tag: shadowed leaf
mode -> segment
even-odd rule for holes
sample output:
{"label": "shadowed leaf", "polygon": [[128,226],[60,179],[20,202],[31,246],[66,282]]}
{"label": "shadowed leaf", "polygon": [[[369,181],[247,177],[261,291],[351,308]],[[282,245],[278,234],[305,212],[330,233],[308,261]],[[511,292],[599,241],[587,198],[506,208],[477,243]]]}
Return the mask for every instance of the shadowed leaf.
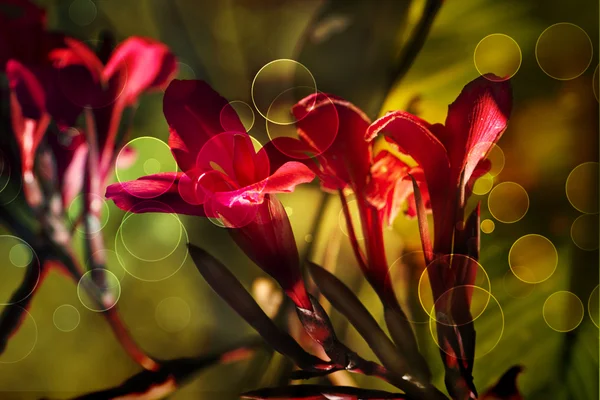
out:
{"label": "shadowed leaf", "polygon": [[309,368],[318,364],[326,364],[325,362],[309,354],[288,334],[280,329],[264,312],[233,274],[219,261],[199,247],[189,244],[190,254],[200,272],[206,281],[219,296],[224,300],[247,322],[277,351],[293,359],[301,368]]}

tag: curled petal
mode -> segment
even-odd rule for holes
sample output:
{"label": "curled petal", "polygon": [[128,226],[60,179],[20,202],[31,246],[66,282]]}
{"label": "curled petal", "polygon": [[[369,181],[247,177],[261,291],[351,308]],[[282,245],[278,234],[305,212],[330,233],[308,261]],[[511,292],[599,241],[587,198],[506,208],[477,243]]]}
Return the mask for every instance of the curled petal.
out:
{"label": "curled petal", "polygon": [[[337,134],[332,144],[323,152],[317,156],[320,167],[319,176],[322,181],[338,186],[330,189],[344,189],[347,185],[359,192],[366,185],[369,172],[371,157],[370,145],[365,140],[365,132],[371,121],[362,111],[352,104],[338,97],[321,93],[318,93],[305,98],[293,107],[292,111],[298,120],[296,124],[300,138],[309,145],[318,149],[318,144],[321,139],[323,131],[334,129],[331,125],[337,125]],[[332,118],[332,104],[335,109],[338,118]]]}
{"label": "curled petal", "polygon": [[450,223],[454,217],[454,204],[451,200],[456,190],[451,178],[450,162],[443,143],[430,131],[430,125],[421,119],[403,111],[396,111],[388,114],[374,122],[367,130],[367,139],[372,140],[380,133],[384,134],[387,140],[397,145],[402,151],[415,159],[423,171],[427,184],[427,188],[431,201],[431,207],[434,215],[435,241],[436,245],[440,245],[441,253],[449,253],[454,223]]}
{"label": "curled petal", "polygon": [[134,104],[141,93],[145,91],[164,87],[176,71],[177,66],[175,57],[166,45],[151,39],[139,37],[131,37],[119,45],[114,51],[102,73],[103,81],[109,81],[117,75],[122,75],[117,79],[126,80],[122,94],[123,100],[128,106]]}
{"label": "curled petal", "polygon": [[[195,168],[196,158],[205,143],[212,137],[224,131],[221,122],[221,110],[228,104],[227,100],[214,91],[206,82],[198,80],[172,80],[165,93],[163,101],[163,111],[170,128],[169,145],[174,156],[180,168],[185,171]],[[236,132],[245,132],[245,128],[237,116],[232,113],[227,113],[229,119],[226,124],[229,128],[234,127]]]}
{"label": "curled petal", "polygon": [[507,126],[512,107],[512,92],[510,80],[500,81],[487,79],[486,76],[482,76],[468,83],[457,98],[449,107],[445,125],[447,133],[445,142],[455,173],[459,176],[464,168],[465,182],[468,181],[477,164],[485,157],[492,145],[498,141]]}
{"label": "curled petal", "polygon": [[382,213],[382,217],[390,226],[397,215],[402,204],[412,191],[412,184],[406,180],[409,166],[387,151],[382,151],[376,156],[371,169],[371,178],[368,184],[366,194],[367,200]]}
{"label": "curled petal", "polygon": [[31,70],[15,60],[7,62],[7,77],[9,82],[11,115],[12,127],[20,150],[22,162],[22,170],[26,191],[31,189],[30,200],[37,204],[40,194],[37,189],[33,187],[33,170],[36,151],[41,140],[45,133],[50,121],[46,106],[45,92],[40,82]]}
{"label": "curled petal", "polygon": [[[179,181],[183,174],[181,173],[160,173],[139,178],[137,180],[113,184],[107,187],[106,193],[106,197],[114,201],[116,206],[123,210],[136,213],[155,212],[175,213],[198,216],[205,216],[202,206],[191,204],[183,199],[178,189]],[[154,205],[151,207],[145,206],[150,203]]]}

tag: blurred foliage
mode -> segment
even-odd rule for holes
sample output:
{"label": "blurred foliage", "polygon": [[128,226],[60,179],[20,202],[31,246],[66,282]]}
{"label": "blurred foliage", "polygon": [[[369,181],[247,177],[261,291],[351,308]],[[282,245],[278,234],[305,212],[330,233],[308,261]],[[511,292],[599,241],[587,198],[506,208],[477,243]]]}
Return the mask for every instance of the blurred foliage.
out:
{"label": "blurred foliage", "polygon": [[[476,0],[446,1],[415,64],[384,101],[396,58],[420,15],[424,1],[227,0],[208,2],[189,0],[97,0],[97,17],[87,26],[74,23],[71,0],[41,0],[49,12],[49,25],[94,44],[102,30],[112,30],[120,40],[131,35],[151,36],[167,43],[179,57],[181,77],[206,79],[228,99],[250,102],[250,85],[255,74],[265,63],[278,58],[294,58],[304,63],[314,75],[318,88],[345,97],[364,108],[372,118],[388,110],[409,107],[431,122],[443,122],[448,105],[466,83],[478,75],[472,56],[478,41],[491,33],[504,33],[517,40],[523,55],[522,65],[513,80],[515,104],[511,125],[500,142],[507,164],[494,182],[515,181],[527,190],[531,203],[526,217],[513,225],[497,222],[493,234],[483,235],[481,263],[490,276],[492,292],[503,310],[503,325],[500,311],[485,312],[474,322],[480,345],[489,345],[503,328],[501,340],[492,352],[476,360],[473,376],[480,391],[494,383],[507,368],[518,363],[526,368],[519,380],[525,399],[598,399],[598,328],[592,324],[587,308],[588,298],[598,282],[598,251],[582,251],[572,243],[569,227],[579,213],[569,205],[564,188],[569,171],[584,161],[598,161],[598,104],[592,92],[592,79],[598,56],[582,76],[570,81],[553,80],[539,69],[534,53],[537,38],[546,27],[565,20],[584,28],[598,53],[598,3],[587,1],[510,1]],[[15,364],[0,363],[0,396],[4,399],[31,399],[43,396],[65,397],[118,384],[138,370],[119,347],[101,316],[81,306],[74,283],[53,272],[33,301],[31,312],[37,326],[37,342],[30,356]],[[134,336],[151,355],[164,358],[198,355],[252,333],[251,329],[213,293],[187,258],[180,270],[165,281],[147,282],[131,277],[114,261],[109,267],[121,280],[120,310]],[[356,290],[372,312],[381,319],[381,306],[358,272],[347,239],[339,228],[340,203],[311,184],[281,198],[289,213],[301,253],[326,266]],[[281,359],[266,351],[256,360],[212,368],[170,398],[175,399],[202,398],[236,398],[236,393],[266,384],[277,384]],[[508,253],[513,241],[530,232],[546,236],[555,244],[559,255],[558,268],[549,280],[535,286],[529,296],[518,298],[508,295],[503,280],[509,270]],[[206,220],[181,218],[191,241],[209,250],[226,264],[247,287],[262,273],[234,246],[225,232]],[[541,312],[547,296],[559,290],[568,290],[578,295],[587,309],[580,327],[568,333],[558,333],[546,325]],[[168,130],[161,111],[161,93],[143,99],[134,120],[133,136],[151,136],[166,140]],[[386,235],[390,264],[405,251],[419,250],[417,222],[400,217]],[[168,297],[179,297],[187,303],[191,317],[185,329],[173,332],[162,329],[156,306]],[[133,247],[155,246],[164,240],[165,227],[141,218],[127,241]],[[443,387],[442,365],[427,324],[414,326],[433,369],[438,387]],[[53,311],[62,304],[73,304],[82,315],[78,328],[65,334],[54,327]],[[332,309],[332,320],[346,344],[367,358],[375,357],[353,329]],[[109,250],[125,214],[109,203],[109,221],[103,232]],[[20,279],[19,271],[3,273],[0,298],[6,298]],[[405,264],[398,287],[413,287],[416,273]],[[8,345],[17,350],[34,340],[26,329]],[[386,385],[363,376],[351,376],[360,386],[387,389]],[[251,134],[263,142],[267,139],[263,122],[259,114]],[[482,202],[482,219],[491,218],[485,196],[473,196]],[[143,272],[143,261],[131,267]],[[167,256],[164,268],[174,268]],[[172,309],[173,317],[187,310]]]}

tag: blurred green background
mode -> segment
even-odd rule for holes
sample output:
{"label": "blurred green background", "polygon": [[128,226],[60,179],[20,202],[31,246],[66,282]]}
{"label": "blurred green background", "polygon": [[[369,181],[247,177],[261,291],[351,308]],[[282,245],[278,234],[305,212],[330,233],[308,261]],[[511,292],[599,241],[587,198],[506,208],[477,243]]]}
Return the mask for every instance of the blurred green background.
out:
{"label": "blurred green background", "polygon": [[[431,122],[443,122],[447,108],[467,82],[479,76],[476,65],[514,71],[514,108],[511,122],[499,145],[503,152],[504,169],[487,183],[517,182],[528,194],[529,204],[526,215],[515,223],[502,223],[489,212],[485,183],[473,199],[482,201],[482,219],[495,221],[495,230],[482,236],[481,264],[489,276],[494,300],[475,322],[481,356],[475,363],[474,380],[481,393],[514,363],[527,368],[518,381],[526,399],[598,399],[598,325],[598,175],[592,173],[580,178],[577,195],[597,207],[584,215],[571,205],[564,189],[571,170],[584,162],[598,162],[598,3],[590,1],[520,1],[466,0],[445,2],[421,53],[406,76],[392,87],[394,68],[401,50],[421,14],[423,1],[338,1],[227,0],[217,1],[170,0],[46,0],[37,2],[49,10],[49,26],[95,44],[102,30],[110,30],[121,40],[135,34],[164,40],[178,56],[181,78],[204,79],[229,100],[241,100],[251,105],[250,86],[257,71],[269,61],[288,57],[300,61],[312,72],[319,90],[345,97],[365,110],[372,119],[390,109],[410,109]],[[252,330],[214,294],[197,272],[184,247],[187,240],[208,250],[225,263],[248,288],[263,273],[236,248],[224,230],[207,220],[167,215],[127,215],[107,202],[103,229],[110,269],[119,282],[119,308],[134,337],[149,354],[162,359],[210,353],[253,334]],[[64,398],[116,385],[139,370],[119,346],[101,315],[86,308],[71,280],[53,271],[34,298],[29,317],[0,360],[0,399]],[[332,269],[359,294],[374,315],[382,320],[380,303],[358,273],[340,218],[339,200],[322,193],[314,182],[280,198],[288,210],[301,254]],[[241,391],[282,382],[281,358],[263,350],[254,360],[207,369],[170,399],[233,399]],[[528,285],[515,278],[509,267],[509,251],[516,240],[529,233],[548,237],[558,252],[557,270],[543,283]],[[155,137],[165,142],[169,131],[162,115],[161,92],[144,97],[135,116],[132,137]],[[416,222],[400,216],[386,236],[390,264],[408,252],[420,250]],[[146,162],[150,157],[161,160],[161,171],[175,170],[165,143],[146,138],[134,142],[140,157],[126,174],[140,175],[158,166]],[[0,299],[7,299],[22,277],[22,269],[12,266],[8,250],[15,239],[0,236],[4,269],[0,285]],[[393,266],[399,293],[414,293],[419,273],[415,264],[404,257]],[[414,325],[432,367],[438,387],[443,387],[442,366],[426,322]],[[354,329],[332,310],[332,319],[343,341],[366,358],[375,358]],[[557,333],[544,319],[543,307],[549,296],[558,291],[572,291],[582,302],[547,304],[547,316],[576,329]],[[542,42],[536,59],[536,43],[545,29],[558,22],[571,22],[587,33],[591,43],[570,28]],[[518,43],[523,60],[505,40],[476,49],[482,38],[499,33],[508,35]],[[263,143],[267,140],[264,119],[254,110],[255,122],[249,133]],[[376,380],[352,375],[356,383],[365,387],[390,388]],[[545,73],[540,66],[557,67],[557,73],[580,77],[558,81]],[[520,203],[517,193],[510,192],[501,200],[513,213]],[[572,228],[574,220],[587,214],[583,225]],[[595,250],[583,250],[573,242],[579,240]]]}

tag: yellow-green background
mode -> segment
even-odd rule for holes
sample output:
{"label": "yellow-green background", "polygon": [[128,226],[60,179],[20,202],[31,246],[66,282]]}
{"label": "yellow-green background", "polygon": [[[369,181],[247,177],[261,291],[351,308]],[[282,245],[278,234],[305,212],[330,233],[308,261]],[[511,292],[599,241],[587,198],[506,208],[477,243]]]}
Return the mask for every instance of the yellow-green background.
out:
{"label": "yellow-green background", "polygon": [[[513,181],[523,185],[530,197],[528,215],[514,225],[497,222],[495,232],[483,236],[481,262],[492,280],[492,292],[503,309],[505,319],[502,340],[491,353],[476,361],[474,375],[480,393],[508,368],[518,362],[527,368],[518,381],[526,399],[568,399],[587,400],[598,399],[598,328],[592,324],[587,309],[589,295],[598,282],[598,251],[585,252],[574,246],[569,232],[572,221],[580,214],[568,203],[564,187],[569,172],[581,162],[598,160],[598,104],[592,92],[592,75],[598,63],[598,3],[590,1],[530,1],[456,0],[444,4],[427,42],[408,75],[391,93],[381,111],[407,107],[409,100],[419,94],[422,117],[442,123],[448,105],[466,83],[478,75],[473,63],[474,48],[483,37],[493,33],[505,33],[517,41],[524,57],[519,71],[513,79],[514,109],[510,127],[500,142],[507,164],[495,182]],[[269,60],[298,56],[313,71],[318,87],[351,99],[376,117],[373,106],[384,99],[376,84],[369,94],[369,82],[383,72],[392,59],[371,54],[365,62],[373,72],[357,74],[352,81],[339,78],[352,76],[355,58],[367,57],[362,52],[373,38],[367,36],[321,55],[314,49],[296,49],[301,32],[322,2],[316,1],[239,0],[207,1],[181,0],[98,0],[96,19],[84,28],[74,23],[69,12],[71,0],[46,0],[38,2],[48,8],[50,26],[86,40],[96,40],[101,29],[110,29],[121,40],[133,34],[154,37],[167,43],[187,67],[181,76],[206,79],[228,99],[250,102],[250,85],[255,72]],[[101,316],[86,309],[79,300],[74,282],[53,271],[36,295],[30,310],[38,329],[37,343],[31,355],[16,364],[0,364],[0,399],[64,398],[116,385],[139,370],[121,349]],[[122,278],[119,305],[123,318],[142,347],[157,358],[173,358],[211,353],[254,332],[211,291],[188,258],[181,269],[169,279],[150,284],[127,275],[114,263],[108,267]],[[358,275],[346,237],[341,234],[338,221],[339,205],[336,198],[327,198],[325,213],[317,222],[317,212],[324,198],[315,183],[279,197],[292,211],[290,217],[302,255],[308,248],[306,234],[315,237],[310,257],[321,264],[339,239],[342,245],[334,263],[338,274],[360,294],[371,311],[381,320],[381,307],[372,291]],[[534,54],[536,39],[549,25],[564,21],[580,25],[592,39],[594,59],[583,75],[571,81],[557,81],[542,73]],[[514,240],[528,233],[542,234],[552,240],[559,252],[557,272],[525,298],[511,298],[501,286],[508,268],[508,252]],[[277,382],[277,369],[263,370],[247,362],[207,369],[170,399],[236,399],[236,393]],[[247,287],[261,272],[234,246],[225,232],[204,219],[182,217],[190,241],[208,250],[229,266]],[[545,298],[559,289],[576,293],[587,307],[582,325],[568,334],[550,330],[541,315]],[[142,98],[134,122],[133,137],[151,136],[166,140],[168,132],[161,110],[161,93]],[[185,299],[191,312],[190,324],[180,332],[170,333],[160,329],[155,316],[157,304],[169,296]],[[132,246],[156,252],[178,232],[153,222],[152,215],[137,219],[139,225],[128,238]],[[405,250],[418,250],[416,221],[400,218],[386,234],[390,264]],[[373,24],[392,23],[382,1],[340,2],[351,23]],[[75,306],[81,314],[81,323],[73,332],[61,332],[53,325],[52,312],[63,303]],[[368,357],[374,357],[355,331],[334,311],[331,316],[346,344]],[[425,325],[417,328],[439,387],[443,387],[439,355]],[[115,234],[125,214],[111,204],[103,234],[107,247],[112,249]],[[479,342],[498,333],[498,314],[490,311],[476,321]],[[19,281],[20,274],[11,269],[0,278],[1,299],[7,298]],[[397,18],[399,28],[418,19],[420,2],[415,2],[413,11]],[[26,328],[9,343],[11,352],[32,340]],[[264,120],[258,116],[251,134],[264,141]],[[363,387],[389,388],[376,380],[353,376]],[[485,195],[481,196],[483,218],[490,218]],[[172,270],[174,261],[167,257],[163,268]],[[176,321],[181,310],[171,311]]]}

